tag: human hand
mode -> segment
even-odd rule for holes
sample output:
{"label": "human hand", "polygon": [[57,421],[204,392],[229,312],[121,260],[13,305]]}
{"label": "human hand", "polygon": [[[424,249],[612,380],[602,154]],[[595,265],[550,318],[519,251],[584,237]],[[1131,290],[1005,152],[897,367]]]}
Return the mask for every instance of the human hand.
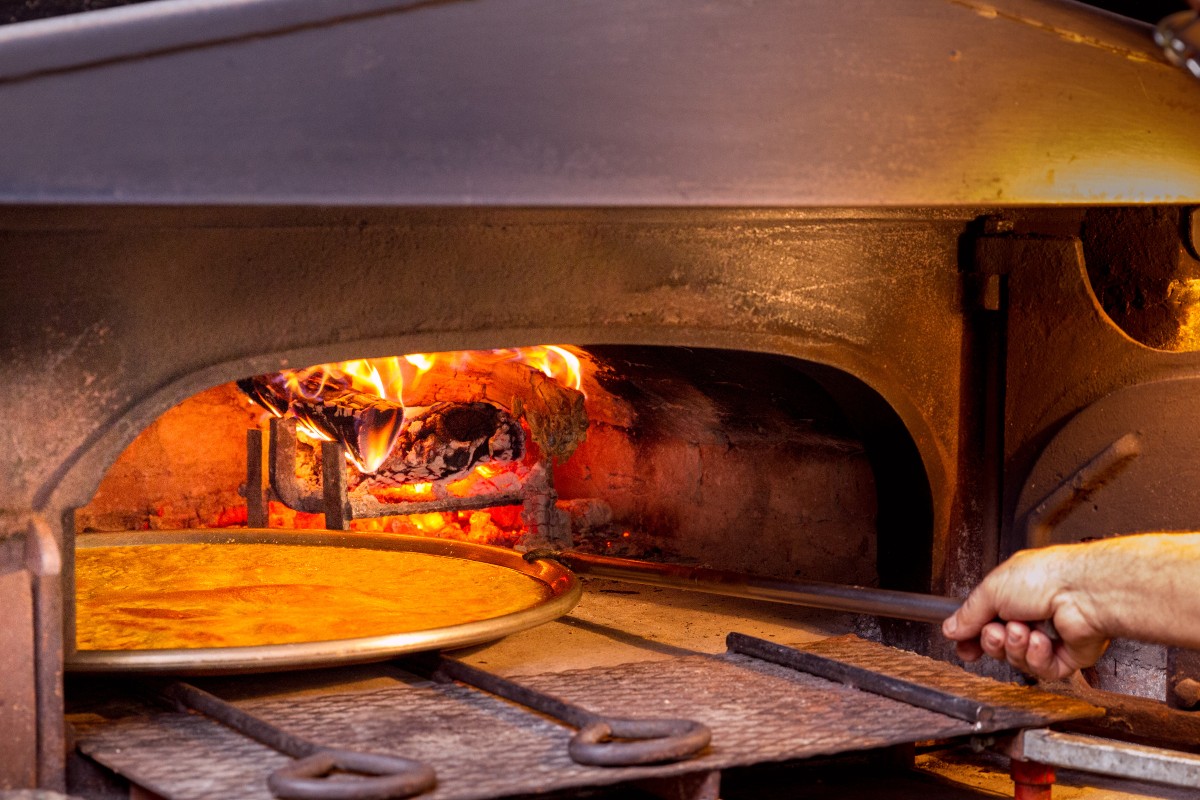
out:
{"label": "human hand", "polygon": [[[1077,546],[1062,546],[1021,551],[995,569],[968,597],[961,608],[943,623],[943,634],[957,642],[956,651],[965,661],[975,661],[984,653],[1044,680],[1060,679],[1095,663],[1107,646],[1108,640],[1089,593],[1077,584],[1081,560]],[[1062,640],[1054,641],[1045,632],[1031,629],[1030,620],[1051,620]]]}

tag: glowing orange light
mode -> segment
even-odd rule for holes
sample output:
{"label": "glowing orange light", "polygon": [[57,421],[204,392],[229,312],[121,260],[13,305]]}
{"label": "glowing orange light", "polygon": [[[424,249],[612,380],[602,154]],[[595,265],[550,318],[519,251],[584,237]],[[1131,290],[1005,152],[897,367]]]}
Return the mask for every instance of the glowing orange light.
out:
{"label": "glowing orange light", "polygon": [[432,532],[437,531],[445,527],[447,523],[445,516],[441,513],[432,513],[428,514],[422,514],[410,515],[408,518],[416,528],[424,532]]}
{"label": "glowing orange light", "polygon": [[[346,361],[281,372],[274,382],[276,389],[281,395],[280,406],[290,405],[290,411],[298,420],[298,429],[314,440],[332,441],[347,434],[330,429],[306,410],[304,401],[315,405],[329,388],[356,391],[397,404],[404,410],[404,389],[413,387],[438,364],[446,365],[451,373],[472,367],[484,371],[491,365],[504,361],[516,361],[538,370],[554,380],[577,391],[582,391],[582,364],[577,352],[568,346],[545,345],[486,351],[464,351],[441,353],[417,353],[394,357]],[[350,454],[349,461],[361,472],[370,473],[382,466],[390,454],[402,425],[393,418],[393,423],[359,431],[355,441],[342,441]],[[480,467],[478,473],[486,479],[501,471]]]}

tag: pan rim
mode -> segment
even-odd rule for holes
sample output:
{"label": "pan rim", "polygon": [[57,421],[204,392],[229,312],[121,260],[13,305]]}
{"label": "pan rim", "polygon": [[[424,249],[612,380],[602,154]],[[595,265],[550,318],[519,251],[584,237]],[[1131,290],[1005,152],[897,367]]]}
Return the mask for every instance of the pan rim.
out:
{"label": "pan rim", "polygon": [[227,647],[126,650],[78,650],[72,647],[63,662],[66,670],[73,673],[124,673],[225,674],[313,668],[378,661],[423,651],[457,648],[491,641],[553,620],[571,611],[582,596],[582,583],[569,569],[552,560],[526,561],[520,553],[500,547],[453,540],[375,532],[272,529],[189,529],[170,531],[145,531],[79,534],[76,549],[163,544],[262,544],[319,546],[413,552],[478,561],[512,569],[547,584],[550,596],[528,609],[476,621],[423,630],[348,639]]}

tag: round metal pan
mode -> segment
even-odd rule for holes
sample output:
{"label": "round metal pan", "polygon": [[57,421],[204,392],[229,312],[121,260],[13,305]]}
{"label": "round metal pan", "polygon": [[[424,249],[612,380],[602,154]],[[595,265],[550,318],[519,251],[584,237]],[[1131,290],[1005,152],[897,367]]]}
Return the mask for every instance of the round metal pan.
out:
{"label": "round metal pan", "polygon": [[509,568],[544,582],[552,591],[548,598],[532,608],[484,620],[432,629],[352,639],[234,647],[127,650],[91,650],[68,652],[65,665],[68,671],[84,673],[131,672],[185,674],[221,674],[307,668],[375,661],[422,651],[460,647],[489,641],[548,622],[572,610],[583,592],[579,581],[568,569],[549,559],[527,563],[520,554],[503,548],[442,539],[376,533],[250,529],[244,530],[211,529],[82,535],[76,539],[76,548],[196,543],[301,545],[416,552],[477,561]]}

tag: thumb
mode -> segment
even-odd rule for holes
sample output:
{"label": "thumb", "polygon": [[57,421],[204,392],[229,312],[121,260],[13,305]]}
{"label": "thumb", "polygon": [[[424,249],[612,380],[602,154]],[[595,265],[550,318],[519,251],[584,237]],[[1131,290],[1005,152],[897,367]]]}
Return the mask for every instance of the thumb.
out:
{"label": "thumb", "polygon": [[943,622],[943,634],[949,638],[958,641],[964,641],[977,637],[984,626],[997,617],[997,606],[985,581],[970,594],[959,609]]}

